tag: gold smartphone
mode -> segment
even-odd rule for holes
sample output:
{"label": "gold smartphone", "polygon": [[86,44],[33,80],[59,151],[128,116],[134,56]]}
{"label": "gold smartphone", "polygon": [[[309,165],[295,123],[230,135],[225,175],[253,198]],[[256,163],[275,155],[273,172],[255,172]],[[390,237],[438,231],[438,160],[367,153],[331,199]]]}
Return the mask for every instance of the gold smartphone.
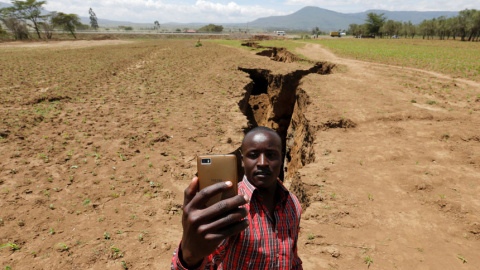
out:
{"label": "gold smartphone", "polygon": [[231,181],[233,185],[232,188],[213,197],[207,202],[206,207],[210,206],[221,200],[229,198],[237,195],[238,191],[237,166],[237,161],[236,156],[232,154],[226,155],[203,155],[197,157],[197,169],[199,181],[199,190],[200,190],[216,183],[221,182]]}

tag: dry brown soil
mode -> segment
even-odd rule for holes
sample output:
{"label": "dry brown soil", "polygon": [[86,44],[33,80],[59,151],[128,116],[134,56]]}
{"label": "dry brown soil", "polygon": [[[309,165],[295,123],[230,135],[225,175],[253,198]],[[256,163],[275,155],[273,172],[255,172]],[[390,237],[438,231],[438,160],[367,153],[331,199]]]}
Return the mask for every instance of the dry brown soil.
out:
{"label": "dry brown soil", "polygon": [[[201,154],[234,152],[239,146],[245,130],[254,125],[267,125],[279,131],[284,142],[286,155],[285,183],[299,197],[304,207],[298,248],[306,269],[477,269],[480,264],[480,183],[479,84],[430,72],[351,60],[338,57],[318,45],[308,44],[297,52],[321,63],[278,62],[242,49],[231,48],[206,42],[199,48],[194,47],[196,40],[143,42],[91,47],[60,47],[85,58],[87,54],[98,61],[121,50],[137,51],[134,57],[104,68],[101,75],[82,81],[80,70],[78,83],[59,94],[47,85],[28,83],[28,75],[12,85],[0,84],[2,99],[0,103],[0,244],[15,243],[21,250],[13,251],[11,247],[0,249],[0,267],[10,266],[14,269],[124,269],[168,269],[173,251],[181,237],[181,207],[184,189],[195,174],[195,156]],[[48,47],[27,48],[52,59],[58,56],[58,52]],[[2,59],[22,53],[22,49],[2,47],[0,51]],[[64,76],[45,67],[41,74]]]}
{"label": "dry brown soil", "polygon": [[8,42],[0,44],[0,48],[34,48],[43,47],[52,48],[59,47],[63,48],[67,47],[68,48],[75,47],[79,48],[86,47],[98,46],[109,45],[115,45],[132,43],[132,41],[124,40],[77,40],[73,41],[54,41],[32,42],[21,42],[23,41]]}

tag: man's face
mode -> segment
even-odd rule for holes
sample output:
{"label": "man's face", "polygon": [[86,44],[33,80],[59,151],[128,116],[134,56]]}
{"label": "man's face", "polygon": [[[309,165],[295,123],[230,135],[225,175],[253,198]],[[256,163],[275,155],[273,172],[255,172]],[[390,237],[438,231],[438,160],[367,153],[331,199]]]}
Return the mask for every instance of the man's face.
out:
{"label": "man's face", "polygon": [[276,187],[277,178],[280,173],[282,162],[282,153],[281,140],[276,136],[270,132],[266,131],[259,131],[249,135],[245,139],[242,149],[243,158],[242,161],[242,165],[245,170],[245,174],[249,181],[256,187],[260,189],[268,189]]}

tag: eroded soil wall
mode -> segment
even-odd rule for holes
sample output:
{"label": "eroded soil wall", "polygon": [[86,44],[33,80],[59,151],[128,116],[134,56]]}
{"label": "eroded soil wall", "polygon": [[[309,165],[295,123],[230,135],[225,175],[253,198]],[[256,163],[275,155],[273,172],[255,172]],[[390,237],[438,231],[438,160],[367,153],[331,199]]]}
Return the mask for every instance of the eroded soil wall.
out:
{"label": "eroded soil wall", "polygon": [[[246,72],[252,80],[245,88],[245,94],[243,99],[238,103],[241,110],[246,116],[249,122],[248,130],[258,126],[265,126],[273,129],[279,134],[282,140],[284,159],[283,169],[280,178],[284,180],[300,179],[295,176],[298,169],[315,160],[315,156],[312,145],[315,140],[313,130],[304,114],[309,102],[307,93],[303,90],[299,88],[301,81],[306,75],[314,73],[323,75],[330,74],[334,65],[324,62],[320,62],[315,64],[312,68],[304,70],[298,70],[285,74],[273,74],[271,70],[261,69],[238,68],[242,71]],[[295,190],[302,203],[308,204],[308,199],[303,194],[302,188],[296,188],[300,185],[295,183]]]}

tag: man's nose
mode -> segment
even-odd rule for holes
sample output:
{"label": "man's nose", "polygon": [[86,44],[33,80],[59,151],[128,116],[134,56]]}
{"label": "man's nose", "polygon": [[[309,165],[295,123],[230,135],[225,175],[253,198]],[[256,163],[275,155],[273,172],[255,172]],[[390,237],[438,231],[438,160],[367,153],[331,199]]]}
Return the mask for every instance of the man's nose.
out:
{"label": "man's nose", "polygon": [[263,152],[261,155],[260,153],[258,164],[258,166],[264,166],[268,165],[268,159],[267,159],[265,154]]}

